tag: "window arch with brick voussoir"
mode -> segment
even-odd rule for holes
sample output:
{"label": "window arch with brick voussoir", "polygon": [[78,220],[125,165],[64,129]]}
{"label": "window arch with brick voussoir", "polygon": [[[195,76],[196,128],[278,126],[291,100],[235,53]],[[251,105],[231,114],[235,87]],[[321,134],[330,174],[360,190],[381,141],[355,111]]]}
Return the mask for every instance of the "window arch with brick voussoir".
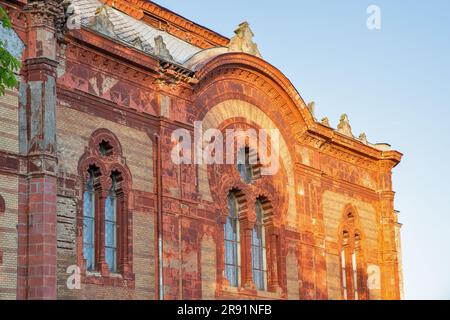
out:
{"label": "window arch with brick voussoir", "polygon": [[364,241],[359,216],[355,208],[351,205],[347,205],[344,210],[339,231],[339,243],[340,265],[342,296],[342,300],[367,300],[367,276],[365,272],[366,266],[364,255]]}
{"label": "window arch with brick voussoir", "polygon": [[84,153],[79,162],[78,170],[80,179],[78,197],[79,204],[77,215],[77,251],[78,261],[82,271],[82,278],[84,282],[105,285],[134,287],[134,280],[132,254],[132,189],[132,177],[122,153],[122,148],[118,139],[113,133],[106,129],[99,129],[92,134]]}
{"label": "window arch with brick voussoir", "polygon": [[[284,232],[285,228],[282,217],[283,212],[287,211],[287,204],[279,185],[276,181],[278,177],[260,175],[260,165],[256,164],[252,167],[248,167],[244,170],[242,165],[216,165],[209,169],[210,179],[218,210],[220,213],[218,230],[219,238],[223,240],[217,242],[218,261],[218,294],[224,297],[231,297],[238,292],[246,292],[247,295],[252,296],[283,298],[285,294],[284,275],[285,264],[284,255]],[[255,154],[251,148],[246,147],[244,152]],[[252,175],[245,174],[252,171]]]}

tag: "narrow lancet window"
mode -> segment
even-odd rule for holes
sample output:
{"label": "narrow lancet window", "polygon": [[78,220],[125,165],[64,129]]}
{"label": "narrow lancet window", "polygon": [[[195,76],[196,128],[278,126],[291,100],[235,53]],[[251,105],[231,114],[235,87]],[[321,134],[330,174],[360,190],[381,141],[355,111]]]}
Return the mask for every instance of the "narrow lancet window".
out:
{"label": "narrow lancet window", "polygon": [[257,220],[252,233],[252,269],[253,279],[258,290],[262,291],[266,290],[267,276],[266,250],[265,239],[264,216],[264,210],[262,204],[259,199],[256,204],[256,216]]}
{"label": "narrow lancet window", "polygon": [[112,182],[112,186],[106,199],[105,208],[105,255],[106,261],[109,267],[110,272],[117,272],[117,196],[116,192],[117,186],[117,179],[115,175],[111,175]]}
{"label": "narrow lancet window", "polygon": [[229,214],[224,228],[224,233],[225,237],[224,241],[225,247],[225,276],[228,280],[231,287],[238,287],[240,280],[240,257],[239,253],[240,249],[239,223],[238,210],[238,205],[237,200],[234,194],[230,194],[228,197]]}
{"label": "narrow lancet window", "polygon": [[94,175],[93,170],[90,169],[88,179],[85,186],[85,190],[83,198],[84,202],[83,211],[83,254],[86,261],[86,269],[89,271],[93,271],[95,268],[95,200],[94,179]]}

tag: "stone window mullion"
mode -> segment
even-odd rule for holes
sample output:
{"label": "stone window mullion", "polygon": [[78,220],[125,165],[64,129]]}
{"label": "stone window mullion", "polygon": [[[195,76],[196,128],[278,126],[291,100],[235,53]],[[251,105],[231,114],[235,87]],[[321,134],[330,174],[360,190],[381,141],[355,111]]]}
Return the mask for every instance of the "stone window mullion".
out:
{"label": "stone window mullion", "polygon": [[108,266],[106,262],[105,253],[105,203],[107,196],[107,192],[103,189],[99,196],[96,207],[97,209],[96,215],[98,223],[97,224],[97,237],[98,259],[98,269],[102,275],[107,276],[109,275],[109,270]]}
{"label": "stone window mullion", "polygon": [[242,272],[242,281],[243,287],[251,289],[255,288],[254,287],[253,279],[252,258],[252,234],[254,226],[254,222],[250,221],[246,217],[243,219],[241,219],[241,227],[242,225],[241,232],[241,256],[242,266],[241,264]]}

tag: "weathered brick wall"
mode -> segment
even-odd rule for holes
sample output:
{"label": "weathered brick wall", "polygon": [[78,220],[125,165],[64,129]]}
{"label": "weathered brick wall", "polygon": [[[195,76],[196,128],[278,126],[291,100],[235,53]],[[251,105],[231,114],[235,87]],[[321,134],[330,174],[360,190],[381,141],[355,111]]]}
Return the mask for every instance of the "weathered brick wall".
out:
{"label": "weathered brick wall", "polygon": [[[18,220],[18,177],[11,175],[4,175],[0,174],[0,197],[2,197],[4,202],[4,211],[0,213],[0,300],[5,299],[16,299],[17,268],[17,231],[16,227]],[[18,128],[18,94],[16,90],[6,90],[5,95],[0,97],[0,152],[12,154],[18,153],[19,149]],[[1,162],[2,166],[10,167],[10,164]]]}
{"label": "weathered brick wall", "polygon": [[79,186],[69,183],[60,182],[58,191],[59,195],[58,200],[58,299],[153,299],[155,286],[154,273],[155,262],[154,257],[155,244],[154,237],[154,204],[150,196],[153,192],[153,148],[151,140],[146,133],[106,120],[77,111],[60,104],[57,109],[57,127],[59,170],[60,181],[66,181],[77,177],[77,171],[78,161],[84,152],[92,133],[99,128],[106,128],[115,134],[118,138],[123,150],[123,155],[131,172],[133,183],[132,189],[135,191],[133,217],[133,270],[135,274],[135,290],[122,287],[112,287],[90,284],[82,284],[81,290],[68,290],[66,284],[69,274],[65,274],[68,266],[75,265],[77,260],[76,241],[76,224],[77,202],[74,196]]}
{"label": "weathered brick wall", "polygon": [[299,272],[298,259],[295,253],[295,249],[291,249],[286,258],[286,264],[287,292],[289,300],[300,300],[300,285]]}
{"label": "weathered brick wall", "polygon": [[78,174],[77,169],[78,163],[80,158],[84,152],[92,133],[96,130],[102,128],[106,128],[115,134],[120,141],[127,164],[131,172],[133,181],[133,189],[152,193],[154,192],[153,175],[153,149],[151,140],[145,132],[140,131],[97,117],[86,114],[64,106],[63,101],[57,109],[57,133],[58,145],[59,171],[74,174]]}
{"label": "weathered brick wall", "polygon": [[217,268],[216,259],[217,259],[216,252],[217,248],[213,238],[205,234],[201,242],[201,264],[200,262],[201,274],[202,298],[204,300],[212,300],[215,298],[216,290]]}
{"label": "weathered brick wall", "polygon": [[340,259],[338,254],[327,254],[326,257],[327,277],[328,299],[331,300],[341,300],[342,298],[341,286],[340,263]]}
{"label": "weathered brick wall", "polygon": [[3,151],[13,153],[18,153],[19,149],[19,142],[18,105],[18,95],[17,91],[6,90],[5,95],[0,97],[0,151]]}
{"label": "weathered brick wall", "polygon": [[5,299],[16,299],[17,268],[17,231],[16,227],[18,220],[18,178],[10,175],[0,175],[0,196],[5,200],[5,212],[0,214],[0,300]]}

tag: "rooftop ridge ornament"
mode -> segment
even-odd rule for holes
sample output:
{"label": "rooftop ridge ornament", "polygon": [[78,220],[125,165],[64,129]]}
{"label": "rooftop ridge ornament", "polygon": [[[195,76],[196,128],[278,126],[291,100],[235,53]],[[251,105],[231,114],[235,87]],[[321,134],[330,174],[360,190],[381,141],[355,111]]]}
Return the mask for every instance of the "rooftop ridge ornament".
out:
{"label": "rooftop ridge ornament", "polygon": [[316,102],[312,101],[311,102],[307,104],[307,108],[311,114],[314,119],[315,119],[315,103]]}
{"label": "rooftop ridge ornament", "polygon": [[88,25],[91,29],[103,34],[112,38],[115,38],[116,36],[114,29],[114,26],[110,19],[109,15],[107,11],[108,7],[107,5],[103,5],[96,9],[95,14],[90,20],[88,24]]}
{"label": "rooftop ridge ornament", "polygon": [[362,143],[367,145],[368,144],[367,135],[365,133],[361,133],[358,139],[362,142]]}
{"label": "rooftop ridge ornament", "polygon": [[338,132],[352,138],[354,137],[352,131],[347,114],[343,114],[340,119],[340,122],[337,129]]}
{"label": "rooftop ridge ornament", "polygon": [[174,61],[174,60],[169,50],[166,45],[162,36],[160,35],[154,38],[155,43],[155,47],[154,49],[155,55],[156,55],[161,58],[170,61]]}
{"label": "rooftop ridge ornament", "polygon": [[324,117],[323,119],[322,117],[321,124],[328,127],[331,127],[329,120],[329,119],[328,117]]}
{"label": "rooftop ridge ornament", "polygon": [[256,43],[253,40],[254,34],[250,27],[248,22],[242,22],[238,27],[235,31],[234,31],[236,35],[230,40],[228,47],[230,52],[242,52],[256,56],[262,58],[261,54]]}

